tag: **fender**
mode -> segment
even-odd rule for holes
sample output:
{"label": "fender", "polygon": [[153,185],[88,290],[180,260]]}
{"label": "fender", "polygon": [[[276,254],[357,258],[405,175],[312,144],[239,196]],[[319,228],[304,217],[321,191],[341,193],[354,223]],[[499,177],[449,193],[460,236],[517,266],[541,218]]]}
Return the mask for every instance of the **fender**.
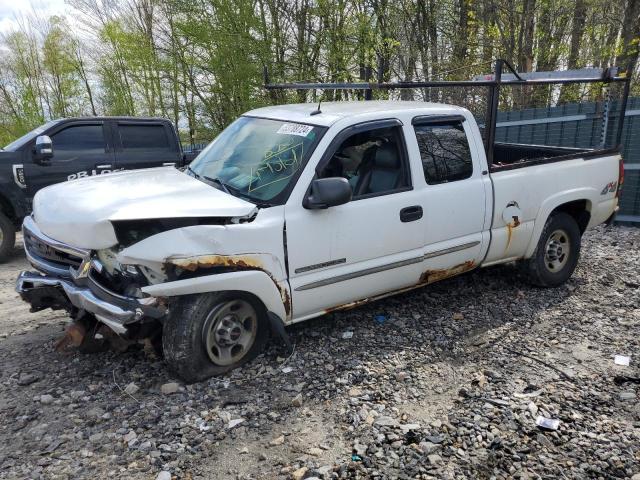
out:
{"label": "fender", "polygon": [[262,301],[268,311],[273,313],[285,321],[289,320],[290,314],[290,298],[289,289],[286,281],[278,283],[263,271],[253,270],[245,270],[197,277],[169,282],[143,287],[142,292],[154,296],[175,296],[191,294],[236,290],[251,293]]}
{"label": "fender", "polygon": [[15,220],[18,226],[22,219],[29,213],[30,209],[27,197],[14,184],[8,183],[0,182],[0,210]]}
{"label": "fender", "polygon": [[591,206],[597,201],[599,193],[595,188],[585,187],[561,192],[546,199],[538,211],[534,223],[533,231],[530,242],[525,253],[524,258],[531,258],[536,247],[545,224],[552,211],[564,204],[574,201],[586,200],[587,207],[587,211],[591,212]]}

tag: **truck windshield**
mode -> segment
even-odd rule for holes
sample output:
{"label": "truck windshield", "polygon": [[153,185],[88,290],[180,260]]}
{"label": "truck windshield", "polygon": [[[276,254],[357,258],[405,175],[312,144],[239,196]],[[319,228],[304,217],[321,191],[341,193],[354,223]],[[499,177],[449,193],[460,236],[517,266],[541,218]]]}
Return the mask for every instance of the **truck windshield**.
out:
{"label": "truck windshield", "polygon": [[293,185],[298,176],[326,129],[322,127],[276,120],[248,117],[240,117],[223,131],[216,139],[205,148],[191,164],[188,171],[193,176],[222,189],[233,195],[245,198],[256,203],[279,203]]}
{"label": "truck windshield", "polygon": [[31,140],[34,139],[48,129],[59,122],[59,120],[53,120],[34,129],[15,140],[4,147],[3,150],[8,151],[16,151]]}

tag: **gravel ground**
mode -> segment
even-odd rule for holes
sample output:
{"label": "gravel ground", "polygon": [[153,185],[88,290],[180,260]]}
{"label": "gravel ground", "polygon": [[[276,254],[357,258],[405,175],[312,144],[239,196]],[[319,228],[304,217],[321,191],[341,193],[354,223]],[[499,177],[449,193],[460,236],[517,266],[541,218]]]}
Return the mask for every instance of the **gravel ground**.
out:
{"label": "gravel ground", "polygon": [[[530,287],[513,266],[489,268],[360,308],[307,322],[289,329],[296,348],[292,356],[281,359],[277,345],[244,368],[224,377],[188,387],[175,382],[158,358],[144,348],[89,355],[55,353],[53,346],[63,331],[65,316],[48,311],[32,316],[12,291],[15,274],[27,265],[18,249],[11,263],[0,266],[0,478],[135,478],[153,479],[346,478],[640,478],[640,412],[637,399],[640,326],[640,228],[595,229],[584,237],[582,262],[571,280],[563,287],[545,290]],[[536,427],[537,416],[560,420],[556,431]],[[614,365],[614,354],[631,355],[631,366]]]}

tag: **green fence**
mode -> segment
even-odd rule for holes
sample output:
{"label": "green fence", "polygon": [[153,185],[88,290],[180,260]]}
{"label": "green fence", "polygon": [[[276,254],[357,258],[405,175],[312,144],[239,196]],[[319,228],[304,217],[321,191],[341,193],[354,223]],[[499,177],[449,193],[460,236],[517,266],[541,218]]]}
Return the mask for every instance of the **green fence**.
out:
{"label": "green fence", "polygon": [[[609,103],[609,116],[604,115],[607,105],[603,102],[588,102],[590,103],[570,104],[547,108],[539,108],[505,112],[499,112],[496,136],[496,141],[575,147],[593,148],[614,145],[619,108],[616,101]],[[620,203],[619,221],[640,223],[640,97],[632,97],[628,102],[622,140],[622,150],[625,167],[625,180]]]}

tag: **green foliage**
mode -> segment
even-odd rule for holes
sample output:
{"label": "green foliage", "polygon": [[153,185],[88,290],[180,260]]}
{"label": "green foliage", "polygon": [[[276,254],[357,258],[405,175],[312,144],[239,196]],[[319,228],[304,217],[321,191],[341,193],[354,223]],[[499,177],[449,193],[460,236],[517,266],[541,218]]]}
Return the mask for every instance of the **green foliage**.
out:
{"label": "green foliage", "polygon": [[[604,67],[637,56],[640,19],[636,3],[618,0],[315,0],[69,0],[74,9],[73,28],[65,18],[25,19],[18,29],[0,38],[0,143],[4,144],[51,117],[92,114],[161,116],[173,119],[186,143],[207,142],[241,113],[263,105],[277,103],[361,98],[361,91],[306,91],[268,92],[262,88],[264,67],[268,68],[272,81],[359,81],[371,70],[374,82],[379,63],[384,66],[384,80],[461,79],[490,72],[492,58],[504,57],[522,71],[562,69],[572,65]],[[502,100],[505,105],[520,106],[601,97],[602,89],[567,88],[560,90],[522,91]],[[439,101],[462,101],[446,93],[404,91],[400,94],[377,91],[376,98],[413,98],[422,94]],[[78,21],[84,28],[76,35]]]}

